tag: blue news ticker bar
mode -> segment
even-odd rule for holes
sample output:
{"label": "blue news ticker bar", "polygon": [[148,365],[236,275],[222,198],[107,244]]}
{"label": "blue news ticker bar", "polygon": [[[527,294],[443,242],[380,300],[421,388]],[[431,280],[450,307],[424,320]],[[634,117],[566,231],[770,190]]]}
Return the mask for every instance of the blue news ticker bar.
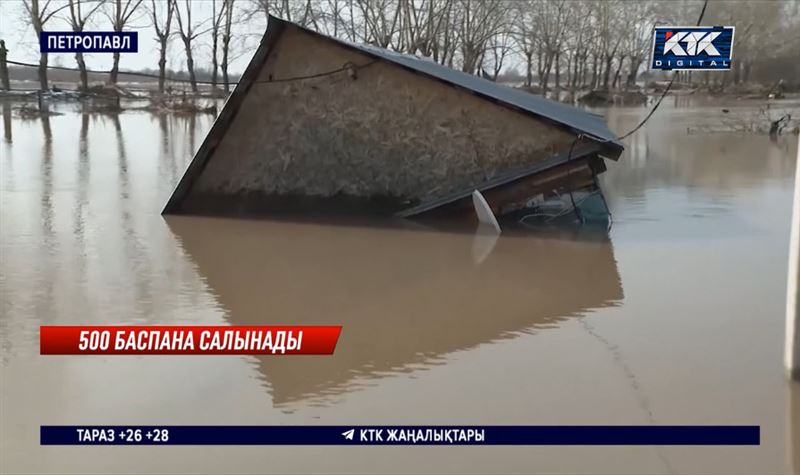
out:
{"label": "blue news ticker bar", "polygon": [[[586,426],[40,426],[40,445],[607,445],[760,445],[760,426],[595,426]],[[443,440],[434,440],[436,430]],[[462,439],[468,434],[473,435],[467,440]],[[479,432],[483,437],[475,437]]]}
{"label": "blue news ticker bar", "polygon": [[84,32],[64,31],[42,31],[40,35],[40,52],[45,53],[134,53],[138,52],[138,32],[132,31],[123,32],[95,31]]}

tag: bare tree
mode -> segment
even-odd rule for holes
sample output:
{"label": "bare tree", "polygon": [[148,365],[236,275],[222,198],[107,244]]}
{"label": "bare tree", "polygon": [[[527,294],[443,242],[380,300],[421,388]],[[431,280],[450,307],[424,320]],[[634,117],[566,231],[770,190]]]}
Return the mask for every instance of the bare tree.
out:
{"label": "bare tree", "polygon": [[589,47],[593,40],[595,32],[592,27],[593,9],[593,3],[583,1],[581,2],[571,2],[568,6],[568,27],[565,36],[564,46],[567,56],[569,100],[574,100],[577,95],[577,90],[582,84],[582,78],[586,68],[586,63],[589,53]]}
{"label": "bare tree", "polygon": [[[335,37],[432,58],[435,62],[496,80],[509,65],[525,65],[525,84],[531,86],[535,79],[544,94],[566,88],[574,99],[579,88],[627,89],[635,86],[637,77],[650,52],[653,24],[693,24],[703,0],[683,0],[678,8],[650,0],[642,2],[578,0],[210,0],[201,8],[198,0],[22,0],[37,34],[56,8],[52,5],[65,3],[69,14],[64,16],[74,31],[82,31],[103,2],[116,32],[131,26],[141,3],[145,2],[159,48],[159,91],[164,92],[168,46],[173,35],[181,38],[192,91],[198,92],[195,57],[199,41],[211,47],[211,84],[230,90],[229,68],[234,56],[247,52],[245,45],[257,35],[252,29],[246,32],[232,25],[259,26],[271,14]],[[766,5],[744,2],[711,1],[708,7],[707,23],[737,25],[737,60],[732,74],[713,76],[722,80],[747,82],[754,75],[781,74],[770,69],[770,60],[791,57],[800,41],[793,33],[800,25],[796,0],[777,0]],[[87,87],[86,66],[80,53],[75,57],[81,70],[81,88]],[[46,53],[40,61],[40,81],[46,89]],[[117,82],[119,54],[115,54],[110,82]],[[789,58],[783,64],[794,64]]]}
{"label": "bare tree", "polygon": [[[512,50],[512,34],[504,32],[493,36],[490,40],[486,52],[481,61],[482,74],[493,81],[496,81],[504,65],[506,59]],[[492,68],[488,70],[485,68]]]}
{"label": "bare tree", "polygon": [[210,29],[211,37],[212,59],[212,69],[211,82],[212,88],[216,89],[219,70],[219,65],[218,52],[219,48],[220,32],[224,18],[225,18],[227,2],[222,0],[221,6],[218,10],[218,0],[211,0],[212,4],[211,25]]}
{"label": "bare tree", "polygon": [[192,2],[189,0],[184,0],[184,4],[183,12],[177,0],[169,0],[174,2],[175,16],[179,26],[178,34],[183,42],[186,58],[186,64],[189,75],[192,92],[197,93],[198,91],[197,81],[194,67],[193,50],[193,41],[199,36],[208,31],[200,29],[207,20],[202,20],[197,23],[193,23],[192,16]]}
{"label": "bare tree", "polygon": [[641,65],[649,55],[652,39],[653,16],[652,3],[638,3],[626,4],[628,10],[626,15],[628,27],[621,32],[624,37],[623,41],[624,55],[629,58],[629,65],[628,74],[624,86],[626,89],[635,85],[637,75]]}
{"label": "bare tree", "polygon": [[[351,31],[348,27],[348,23],[345,15],[347,12],[347,5],[346,0],[325,0],[325,3],[320,2],[319,10],[317,13],[320,22],[316,22],[319,31],[337,38],[342,37],[354,41]],[[352,1],[348,2],[352,5]]]}
{"label": "bare tree", "polygon": [[221,66],[223,83],[225,92],[230,92],[230,85],[228,68],[229,66],[229,57],[232,35],[231,33],[233,21],[234,4],[235,0],[225,0],[225,20],[223,25],[222,42],[222,62]]}
{"label": "bare tree", "polygon": [[534,55],[536,51],[537,37],[536,38],[537,30],[535,26],[530,0],[524,0],[517,3],[512,11],[514,17],[512,29],[519,50],[522,54],[525,60],[526,70],[526,77],[525,86],[531,87],[533,79],[533,65]]}
{"label": "bare tree", "polygon": [[150,13],[152,24],[156,34],[156,39],[159,44],[159,60],[158,64],[159,68],[158,89],[160,93],[164,93],[165,87],[166,65],[166,56],[169,44],[169,40],[171,33],[172,20],[175,9],[175,5],[173,1],[169,0],[165,2],[161,1],[151,0]]}
{"label": "bare tree", "polygon": [[290,0],[247,0],[249,4],[245,6],[246,17],[248,20],[257,16],[263,16],[265,27],[269,17],[271,14],[289,21],[293,21],[293,9]]}
{"label": "bare tree", "polygon": [[784,10],[784,2],[715,2],[714,18],[726,24],[736,25],[736,44],[737,60],[732,63],[732,79],[735,84],[749,81],[753,64],[760,58],[769,57],[783,45],[798,37],[797,30],[789,34],[780,27]]}
{"label": "bare tree", "polygon": [[[57,13],[67,5],[56,7],[52,5],[52,0],[23,0],[23,5],[29,19],[38,38],[45,26],[53,17]],[[45,52],[41,52],[38,70],[38,76],[40,84],[40,89],[44,91],[48,89],[47,66],[48,68],[48,54]]]}
{"label": "bare tree", "polygon": [[396,0],[356,0],[361,15],[363,19],[365,28],[364,41],[368,42],[383,48],[389,47],[397,34],[401,12],[400,3]]}
{"label": "bare tree", "polygon": [[441,13],[440,23],[441,28],[434,32],[431,38],[431,55],[435,61],[443,65],[453,66],[454,59],[458,46],[455,29],[456,16],[454,12],[456,9],[455,0],[452,0],[445,3]]}
{"label": "bare tree", "polygon": [[502,29],[506,29],[507,16],[509,3],[502,0],[457,0],[456,19],[457,28],[456,32],[459,43],[462,62],[462,71],[470,73],[476,73],[487,47],[488,41]]}
{"label": "bare tree", "polygon": [[452,6],[453,0],[422,0],[418,1],[410,0],[401,0],[401,7],[402,11],[400,33],[405,52],[413,54],[419,53],[423,56],[433,56],[436,49],[436,43],[441,34],[442,28],[446,27],[446,13]]}
{"label": "bare tree", "polygon": [[536,46],[539,58],[538,69],[539,80],[543,95],[547,95],[550,76],[554,65],[558,65],[564,42],[566,32],[568,28],[568,10],[566,0],[553,0],[551,1],[538,1],[533,3],[534,9],[533,14],[537,32],[536,39]]}
{"label": "bare tree", "polygon": [[[143,2],[143,0],[110,0],[112,6],[107,15],[112,24],[113,31],[118,32],[122,32],[125,27],[128,26],[134,14]],[[119,71],[120,52],[113,52],[113,63],[109,78],[109,84],[117,84]]]}
{"label": "bare tree", "polygon": [[[97,12],[99,8],[103,6],[105,0],[68,0],[69,12],[69,16],[68,20],[73,31],[78,32],[84,31],[85,26],[92,15]],[[85,60],[82,52],[77,52],[75,56],[78,65],[80,78],[80,90],[88,90],[88,75]],[[85,4],[87,8],[83,8]]]}
{"label": "bare tree", "polygon": [[242,21],[246,23],[252,22],[254,18],[260,17],[263,18],[265,29],[267,24],[270,13],[270,0],[243,0],[244,4],[242,9],[243,13],[242,17]]}
{"label": "bare tree", "polygon": [[598,15],[597,56],[600,60],[601,74],[597,74],[595,78],[598,82],[602,80],[602,84],[596,84],[595,87],[600,86],[606,90],[610,90],[610,85],[612,67],[623,38],[623,36],[620,32],[622,28],[627,28],[624,17],[627,8],[618,0],[607,0],[609,1],[599,3],[597,10]]}

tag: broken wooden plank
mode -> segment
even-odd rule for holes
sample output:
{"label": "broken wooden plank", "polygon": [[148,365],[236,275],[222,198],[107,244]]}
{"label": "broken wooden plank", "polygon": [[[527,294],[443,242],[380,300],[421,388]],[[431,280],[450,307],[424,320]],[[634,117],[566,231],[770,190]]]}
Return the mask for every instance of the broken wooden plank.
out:
{"label": "broken wooden plank", "polygon": [[[491,196],[491,190],[498,188],[510,187],[533,176],[546,172],[572,161],[584,163],[587,158],[594,157],[599,149],[595,146],[589,145],[580,148],[576,147],[571,156],[565,153],[537,163],[531,167],[489,180],[470,190],[463,190],[428,202],[422,203],[396,213],[396,216],[406,218],[420,215],[441,207],[455,203],[469,197],[475,189],[482,192],[487,196]],[[492,199],[488,198],[490,205],[496,202]]]}

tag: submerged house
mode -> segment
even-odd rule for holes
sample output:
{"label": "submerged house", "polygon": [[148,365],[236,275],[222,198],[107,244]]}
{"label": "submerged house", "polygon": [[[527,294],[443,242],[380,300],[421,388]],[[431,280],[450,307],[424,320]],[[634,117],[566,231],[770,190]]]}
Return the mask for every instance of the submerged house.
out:
{"label": "submerged house", "polygon": [[272,16],[260,46],[165,207],[164,214],[243,215],[306,214],[357,214],[410,217],[439,216],[471,212],[471,192],[480,190],[495,214],[505,214],[526,206],[533,197],[596,187],[596,175],[605,171],[604,159],[617,159],[624,148],[599,116],[443,66],[429,60],[332,38]]}

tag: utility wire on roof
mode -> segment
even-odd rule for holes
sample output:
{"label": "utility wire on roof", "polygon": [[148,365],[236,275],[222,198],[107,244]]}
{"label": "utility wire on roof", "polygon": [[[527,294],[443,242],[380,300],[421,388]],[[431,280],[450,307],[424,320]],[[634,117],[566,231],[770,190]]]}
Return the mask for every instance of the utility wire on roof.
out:
{"label": "utility wire on roof", "polygon": [[340,68],[333,70],[315,74],[304,76],[299,76],[287,78],[282,78],[262,80],[256,80],[252,83],[274,83],[291,82],[312,79],[329,76],[343,72],[349,72],[354,75],[355,75],[357,71],[364,69],[376,63],[379,60],[372,60],[372,61],[359,65],[355,64],[351,62],[347,62]]}

